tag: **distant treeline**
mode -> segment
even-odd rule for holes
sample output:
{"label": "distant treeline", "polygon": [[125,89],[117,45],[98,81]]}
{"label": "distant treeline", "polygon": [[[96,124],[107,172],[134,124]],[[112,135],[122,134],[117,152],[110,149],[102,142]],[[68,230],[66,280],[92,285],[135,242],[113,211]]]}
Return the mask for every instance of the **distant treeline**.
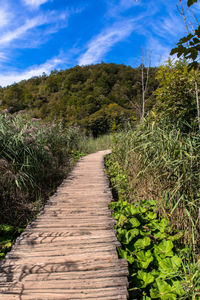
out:
{"label": "distant treeline", "polygon": [[[79,125],[87,134],[91,133],[95,136],[123,128],[128,123],[132,123],[141,118],[142,104],[142,66],[135,68],[123,65],[101,63],[100,64],[81,67],[77,66],[73,68],[62,71],[52,71],[50,75],[43,74],[42,76],[32,78],[10,86],[0,89],[0,110],[8,109],[11,114],[23,110],[28,111],[32,117],[41,118],[50,121],[55,120],[62,121],[64,125]],[[150,110],[155,103],[155,99],[153,93],[159,84],[155,78],[156,68],[150,68],[148,87],[146,94],[146,111]],[[144,76],[145,78],[147,73],[145,68]]]}

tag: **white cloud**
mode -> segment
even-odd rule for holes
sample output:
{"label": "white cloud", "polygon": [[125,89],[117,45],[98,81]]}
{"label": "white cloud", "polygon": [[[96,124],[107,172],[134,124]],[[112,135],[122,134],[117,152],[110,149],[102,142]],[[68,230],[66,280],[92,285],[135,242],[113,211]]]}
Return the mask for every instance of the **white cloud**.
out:
{"label": "white cloud", "polygon": [[49,1],[50,0],[23,0],[24,3],[26,3],[24,4],[33,8],[37,8],[41,5]]}
{"label": "white cloud", "polygon": [[[120,0],[117,4],[116,1],[107,0],[107,4],[109,8],[107,12],[107,16],[110,17],[118,18],[119,17],[125,12],[132,8],[136,7],[141,6],[144,4],[143,1],[139,0],[138,1],[134,0]],[[147,9],[150,15],[152,12],[152,10],[148,8],[151,4],[152,3],[146,5],[146,11]],[[154,9],[156,8],[154,4]]]}
{"label": "white cloud", "polygon": [[0,28],[2,28],[9,24],[10,21],[12,17],[11,13],[10,13],[4,8],[0,8]]}
{"label": "white cloud", "polygon": [[81,65],[86,65],[99,62],[106,53],[118,42],[123,40],[130,35],[133,29],[133,24],[134,23],[129,20],[125,21],[127,22],[122,22],[115,24],[112,27],[102,31],[102,32],[91,40],[88,45],[88,50],[83,54],[79,57],[78,64]]}
{"label": "white cloud", "polygon": [[186,30],[184,24],[183,20],[178,16],[177,16],[170,14],[169,16],[161,18],[157,23],[152,22],[151,24],[155,34],[156,34],[164,38],[170,39],[168,38],[174,37],[177,41],[177,37],[180,35],[184,34]]}
{"label": "white cloud", "polygon": [[7,61],[8,58],[7,57],[5,53],[1,52],[0,53],[0,61],[3,62]]}
{"label": "white cloud", "polygon": [[46,21],[44,18],[40,17],[35,17],[37,18],[30,19],[26,21],[24,25],[20,26],[16,29],[11,31],[9,31],[0,37],[0,46],[4,45],[2,44],[7,44],[13,41],[14,40],[21,38],[27,31],[34,28],[46,23]]}
{"label": "white cloud", "polygon": [[44,73],[49,74],[51,70],[53,70],[64,62],[63,61],[59,56],[49,60],[43,64],[38,66],[34,66],[29,69],[22,72],[12,72],[1,74],[0,75],[0,86],[4,87],[13,83],[16,82],[16,83],[22,80],[28,79],[32,77],[42,75],[42,73]]}
{"label": "white cloud", "polygon": [[141,2],[141,1],[132,0],[126,1],[128,0],[121,0],[120,2],[120,6],[121,10],[126,10],[131,8],[134,7],[141,5],[142,5]]}
{"label": "white cloud", "polygon": [[[31,19],[27,19],[23,25],[19,26],[15,29],[14,30],[10,30],[6,32],[0,36],[0,48],[4,47],[8,44],[16,40],[24,39],[27,35],[29,46],[25,43],[24,44],[25,47],[28,47],[33,44],[34,45],[40,44],[41,42],[45,40],[45,36],[56,32],[59,30],[60,26],[57,25],[59,21],[61,26],[67,26],[68,24],[68,16],[69,16],[68,12],[63,12],[59,15],[55,14],[55,12],[52,12],[47,15],[40,15],[36,17]],[[46,24],[50,24],[52,23],[56,24],[55,25],[55,26],[44,30],[42,34],[42,40],[41,37],[41,33],[39,30],[39,36],[37,36],[37,32],[34,31],[35,36],[35,40],[33,37],[33,29]],[[23,45],[19,44],[17,45],[23,48]]]}

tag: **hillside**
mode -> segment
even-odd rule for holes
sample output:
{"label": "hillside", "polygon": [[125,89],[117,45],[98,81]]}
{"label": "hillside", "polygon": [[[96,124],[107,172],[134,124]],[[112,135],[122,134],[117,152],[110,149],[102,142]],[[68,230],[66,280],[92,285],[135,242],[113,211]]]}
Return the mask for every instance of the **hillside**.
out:
{"label": "hillside", "polygon": [[[132,122],[140,118],[141,112],[141,101],[142,97],[141,86],[141,67],[135,69],[128,66],[111,63],[109,64],[102,63],[100,64],[81,67],[77,66],[73,68],[61,71],[52,71],[48,77],[45,73],[39,77],[34,77],[28,80],[0,89],[1,110],[8,109],[12,114],[21,110],[27,110],[33,117],[45,119],[49,121],[54,120],[62,120],[65,125],[77,125],[84,129],[86,133],[92,132],[94,136],[118,129],[124,126],[128,121]],[[155,78],[155,68],[150,68],[150,78],[146,98],[148,99],[146,104],[147,110],[151,108],[154,102],[154,98],[151,93],[156,89],[157,85]]]}

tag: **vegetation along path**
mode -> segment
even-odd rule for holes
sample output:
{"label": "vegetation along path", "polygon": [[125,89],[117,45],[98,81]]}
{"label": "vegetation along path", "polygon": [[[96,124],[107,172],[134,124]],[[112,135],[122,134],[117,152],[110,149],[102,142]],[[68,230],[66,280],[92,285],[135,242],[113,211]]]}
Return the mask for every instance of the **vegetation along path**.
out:
{"label": "vegetation along path", "polygon": [[71,174],[58,189],[56,194],[50,198],[42,213],[37,218],[18,239],[14,247],[0,266],[0,300],[25,299],[32,299],[36,300],[43,299],[113,299],[127,299],[127,281],[128,269],[126,261],[118,258],[116,249],[117,241],[113,227],[113,219],[107,205],[112,198],[108,185],[103,166],[103,157],[109,151],[101,151],[82,158],[78,163]]}

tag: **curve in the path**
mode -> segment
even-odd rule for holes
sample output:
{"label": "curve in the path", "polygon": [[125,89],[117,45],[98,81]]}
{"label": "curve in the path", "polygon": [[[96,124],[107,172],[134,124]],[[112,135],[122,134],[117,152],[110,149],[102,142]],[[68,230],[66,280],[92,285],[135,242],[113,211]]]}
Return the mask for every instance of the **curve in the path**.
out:
{"label": "curve in the path", "polygon": [[69,299],[101,299],[108,300],[127,299],[127,280],[128,270],[126,261],[118,258],[116,247],[118,243],[113,228],[113,220],[108,205],[112,198],[104,171],[103,158],[109,151],[101,151],[82,158],[78,163],[71,174],[58,189],[55,195],[50,198],[44,210],[40,215],[17,240],[16,244],[0,266],[0,300],[11,300],[16,299],[20,300]]}

